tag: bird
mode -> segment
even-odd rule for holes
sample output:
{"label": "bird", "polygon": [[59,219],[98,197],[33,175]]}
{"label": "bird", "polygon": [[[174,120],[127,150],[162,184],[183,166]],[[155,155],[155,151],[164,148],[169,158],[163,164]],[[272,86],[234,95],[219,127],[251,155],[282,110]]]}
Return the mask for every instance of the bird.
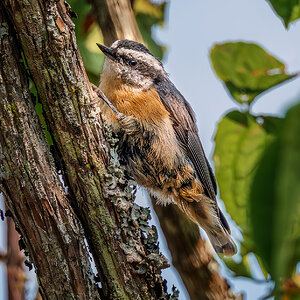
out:
{"label": "bird", "polygon": [[195,114],[187,101],[171,81],[160,60],[155,57],[142,43],[126,39],[115,41],[110,47],[96,43],[105,56],[99,87],[111,104],[109,107],[104,101],[101,105],[101,113],[106,122],[111,125],[112,129],[119,137],[118,153],[128,175],[134,179],[138,185],[144,187],[150,195],[154,196],[158,204],[176,203],[180,210],[205,231],[215,251],[219,254],[231,256],[237,252],[236,244],[230,236],[231,232],[227,221],[217,204],[217,183],[212,169],[205,155],[198,133]]}

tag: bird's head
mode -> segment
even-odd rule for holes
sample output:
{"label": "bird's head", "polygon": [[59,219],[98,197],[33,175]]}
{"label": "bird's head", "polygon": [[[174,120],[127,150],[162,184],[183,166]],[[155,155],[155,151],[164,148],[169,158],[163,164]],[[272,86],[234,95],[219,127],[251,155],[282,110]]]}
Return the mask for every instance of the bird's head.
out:
{"label": "bird's head", "polygon": [[144,89],[152,88],[153,84],[162,79],[162,77],[167,76],[161,62],[151,54],[151,53],[143,44],[129,40],[117,40],[109,47],[96,43],[105,56],[105,60],[103,69],[102,76],[108,76],[113,79],[117,78],[121,79],[124,84],[128,84],[135,88]]}

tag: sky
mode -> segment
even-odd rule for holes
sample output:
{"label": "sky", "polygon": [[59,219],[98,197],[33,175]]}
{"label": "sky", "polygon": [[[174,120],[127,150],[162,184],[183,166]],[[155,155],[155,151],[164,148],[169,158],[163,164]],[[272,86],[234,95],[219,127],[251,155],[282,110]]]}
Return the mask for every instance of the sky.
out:
{"label": "sky", "polygon": [[[167,47],[167,52],[164,61],[165,68],[170,75],[171,80],[191,104],[196,114],[198,123],[199,133],[204,149],[211,162],[214,145],[213,139],[217,123],[229,110],[237,109],[237,105],[231,100],[223,86],[222,82],[215,75],[209,60],[209,51],[215,43],[221,43],[227,41],[250,41],[258,44],[286,64],[288,72],[296,72],[300,70],[300,22],[292,24],[287,32],[281,21],[274,13],[266,1],[262,0],[212,0],[208,1],[190,0],[183,1],[173,0],[168,5],[168,15],[164,28],[155,28],[153,32],[155,38]],[[300,79],[296,79],[268,92],[255,101],[252,111],[256,113],[283,115],[290,105],[300,98]],[[221,272],[228,280],[233,290],[238,293],[242,292],[246,295],[245,300],[257,300],[263,297],[268,293],[269,285],[254,283],[249,280],[231,278],[219,259],[221,266]],[[173,267],[163,271],[163,275],[168,281],[169,288],[174,284],[180,289],[180,300],[189,300],[183,285]],[[4,250],[5,241],[4,236],[5,231],[2,221],[0,221],[0,250]],[[137,197],[137,201],[145,206],[151,206],[141,189]],[[171,260],[162,234],[159,234],[161,251]],[[5,280],[0,275],[0,300],[5,300]],[[233,237],[239,239],[240,235],[238,228],[230,221],[233,233]],[[253,271],[258,278],[262,278],[258,268],[254,267]],[[153,213],[153,223],[157,225],[157,219]],[[0,274],[3,273],[3,267],[0,263]]]}

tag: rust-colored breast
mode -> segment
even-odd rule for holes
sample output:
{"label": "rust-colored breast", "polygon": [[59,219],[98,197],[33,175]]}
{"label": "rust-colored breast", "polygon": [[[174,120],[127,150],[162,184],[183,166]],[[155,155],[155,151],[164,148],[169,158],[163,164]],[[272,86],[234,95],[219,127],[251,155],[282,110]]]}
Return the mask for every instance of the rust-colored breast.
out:
{"label": "rust-colored breast", "polygon": [[142,122],[151,123],[151,125],[159,125],[169,114],[162,103],[158,94],[154,88],[150,89],[146,91],[135,89],[127,85],[122,84],[122,81],[111,80],[102,82],[101,81],[100,87],[107,97],[116,107],[120,112],[126,115],[131,115],[133,116]]}

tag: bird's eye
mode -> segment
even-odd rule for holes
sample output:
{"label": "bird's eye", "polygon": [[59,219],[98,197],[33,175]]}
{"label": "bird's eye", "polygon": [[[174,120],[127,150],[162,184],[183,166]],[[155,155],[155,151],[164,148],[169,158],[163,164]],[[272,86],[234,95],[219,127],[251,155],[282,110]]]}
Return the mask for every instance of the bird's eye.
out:
{"label": "bird's eye", "polygon": [[129,63],[130,66],[132,67],[136,67],[138,63],[136,63],[138,62],[134,60],[130,60]]}

